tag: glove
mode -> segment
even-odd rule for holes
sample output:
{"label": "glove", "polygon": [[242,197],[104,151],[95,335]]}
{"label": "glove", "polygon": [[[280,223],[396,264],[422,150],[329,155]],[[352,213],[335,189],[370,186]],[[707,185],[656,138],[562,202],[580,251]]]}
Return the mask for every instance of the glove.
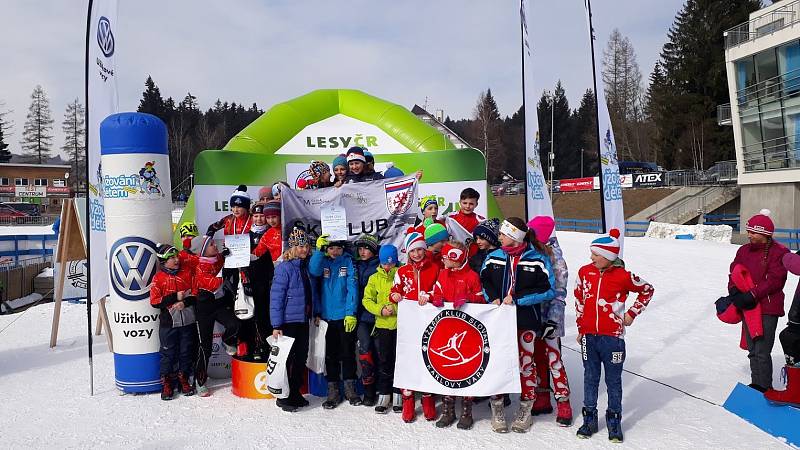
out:
{"label": "glove", "polygon": [[742,310],[750,310],[756,307],[757,303],[752,293],[748,292],[743,293],[741,291],[740,293],[733,295],[729,297],[730,299],[736,307]]}
{"label": "glove", "polygon": [[440,298],[441,299],[436,299],[432,297],[430,297],[430,303],[437,307],[443,307],[444,305],[444,300]]}
{"label": "glove", "polygon": [[316,241],[316,248],[321,251],[330,244],[328,240],[329,234],[324,234],[320,236],[319,236]]}
{"label": "glove", "polygon": [[212,224],[213,225],[209,225],[205,234],[206,236],[211,237],[213,238],[214,234],[219,230]]}
{"label": "glove", "polygon": [[345,332],[348,333],[352,332],[356,329],[357,320],[355,316],[346,316],[344,319],[344,324]]}
{"label": "glove", "polygon": [[226,257],[230,255],[231,253],[230,249],[224,246],[223,247],[220,253],[223,257]]}
{"label": "glove", "polygon": [[464,305],[466,303],[466,299],[464,298],[460,299],[454,300],[454,308],[457,309]]}
{"label": "glove", "polygon": [[728,289],[729,296],[730,295],[735,295],[740,293],[740,292],[736,286],[734,285]]}
{"label": "glove", "polygon": [[550,339],[554,337],[556,333],[558,326],[554,321],[548,319],[542,326],[540,331],[542,339]]}

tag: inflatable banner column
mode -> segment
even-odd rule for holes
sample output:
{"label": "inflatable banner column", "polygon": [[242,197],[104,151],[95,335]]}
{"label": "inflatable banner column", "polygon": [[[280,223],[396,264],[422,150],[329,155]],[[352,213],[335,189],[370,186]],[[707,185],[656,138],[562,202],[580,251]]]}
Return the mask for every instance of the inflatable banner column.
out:
{"label": "inflatable banner column", "polygon": [[158,268],[156,253],[157,243],[171,243],[171,188],[166,126],[160,119],[152,115],[140,113],[119,113],[107,117],[100,125],[101,158],[106,220],[106,233],[110,294],[109,305],[114,343],[115,378],[117,387],[124,392],[151,392],[160,390],[159,367],[159,310],[152,307],[149,302],[150,284]]}

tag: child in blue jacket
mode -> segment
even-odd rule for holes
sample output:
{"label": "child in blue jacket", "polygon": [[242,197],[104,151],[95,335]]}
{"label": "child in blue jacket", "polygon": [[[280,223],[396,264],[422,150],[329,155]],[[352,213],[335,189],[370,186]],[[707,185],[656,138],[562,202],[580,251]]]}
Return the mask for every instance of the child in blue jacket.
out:
{"label": "child in blue jacket", "polygon": [[320,280],[321,318],[327,321],[325,366],[328,389],[328,396],[322,407],[326,409],[333,409],[340,403],[339,382],[344,381],[345,397],[351,405],[360,405],[362,401],[355,388],[356,370],[355,346],[356,340],[355,331],[357,323],[356,315],[358,290],[352,258],[349,254],[344,252],[345,241],[328,241],[328,235],[322,235],[316,241],[317,250],[313,252],[309,265],[309,273]]}

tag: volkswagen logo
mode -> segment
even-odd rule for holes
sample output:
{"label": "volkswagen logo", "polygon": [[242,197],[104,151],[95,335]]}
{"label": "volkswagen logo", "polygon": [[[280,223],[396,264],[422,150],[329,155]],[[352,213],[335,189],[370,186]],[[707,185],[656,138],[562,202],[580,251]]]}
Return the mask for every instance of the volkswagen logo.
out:
{"label": "volkswagen logo", "polygon": [[146,299],[149,295],[149,287],[157,269],[156,245],[152,241],[139,237],[124,237],[114,243],[109,253],[109,268],[112,287],[119,296],[126,300],[136,301]]}
{"label": "volkswagen logo", "polygon": [[97,41],[99,46],[105,57],[111,57],[114,52],[115,44],[114,37],[109,19],[103,16],[99,20],[97,30]]}

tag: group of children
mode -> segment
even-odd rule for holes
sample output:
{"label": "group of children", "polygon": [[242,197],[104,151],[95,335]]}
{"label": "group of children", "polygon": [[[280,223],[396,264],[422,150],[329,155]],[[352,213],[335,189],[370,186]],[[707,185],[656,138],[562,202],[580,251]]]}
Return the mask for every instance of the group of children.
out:
{"label": "group of children", "polygon": [[[311,327],[327,321],[325,367],[328,394],[322,407],[333,410],[345,399],[352,405],[373,406],[376,413],[399,412],[406,423],[416,420],[415,394],[420,394],[423,416],[440,427],[472,428],[472,404],[480,399],[462,397],[460,414],[456,414],[457,397],[443,396],[438,414],[435,396],[394,386],[398,303],[405,301],[459,308],[467,302],[516,306],[521,392],[519,408],[509,426],[504,413],[510,399],[503,392],[489,398],[495,432],[528,432],[535,415],[552,413],[550,390],[555,394],[558,425],[571,426],[573,418],[568,380],[561,356],[568,273],[566,263],[553,231],[555,224],[551,217],[536,217],[528,222],[515,217],[488,220],[475,213],[481,195],[470,187],[461,192],[458,211],[439,219],[436,198],[420,199],[421,218],[406,234],[401,249],[379,242],[378,236],[363,234],[354,241],[355,254],[348,253],[349,242],[330,240],[326,234],[315,239],[300,228],[292,229],[282,250],[280,214],[280,184],[269,192],[271,200],[257,202],[251,209],[245,186],[240,186],[231,197],[231,214],[211,225],[202,238],[193,224],[182,225],[183,251],[166,244],[158,247],[161,270],[153,281],[151,304],[162,309],[162,398],[172,398],[175,368],[181,392],[192,395],[191,373],[201,393],[207,395],[206,374],[214,320],[225,326],[223,342],[228,353],[266,359],[265,336],[289,336],[295,339],[287,360],[289,396],[276,402],[285,411],[295,411],[309,404],[301,395]],[[621,441],[621,371],[625,356],[624,331],[648,304],[653,294],[653,287],[626,270],[619,256],[619,234],[613,231],[591,244],[591,262],[579,270],[575,292],[578,328],[585,369],[585,398],[579,437],[588,437],[597,431],[597,394],[601,365],[605,371],[610,403],[606,415],[610,440]],[[349,167],[344,171],[339,156],[333,163],[334,182],[326,165],[312,163],[313,187],[334,186],[338,183],[364,181],[383,176],[368,167],[364,148],[350,149],[344,159]],[[221,229],[226,234],[251,234],[251,266],[240,269],[221,269],[227,249],[217,250],[212,235]],[[255,318],[240,322],[232,312],[233,299],[240,281],[254,298]],[[192,337],[199,336],[200,352],[193,367]],[[625,312],[625,300],[630,291],[639,294],[633,306]],[[357,364],[361,370],[362,398],[357,389]],[[466,229],[469,239],[458,240]],[[400,252],[408,261],[400,266]]]}

